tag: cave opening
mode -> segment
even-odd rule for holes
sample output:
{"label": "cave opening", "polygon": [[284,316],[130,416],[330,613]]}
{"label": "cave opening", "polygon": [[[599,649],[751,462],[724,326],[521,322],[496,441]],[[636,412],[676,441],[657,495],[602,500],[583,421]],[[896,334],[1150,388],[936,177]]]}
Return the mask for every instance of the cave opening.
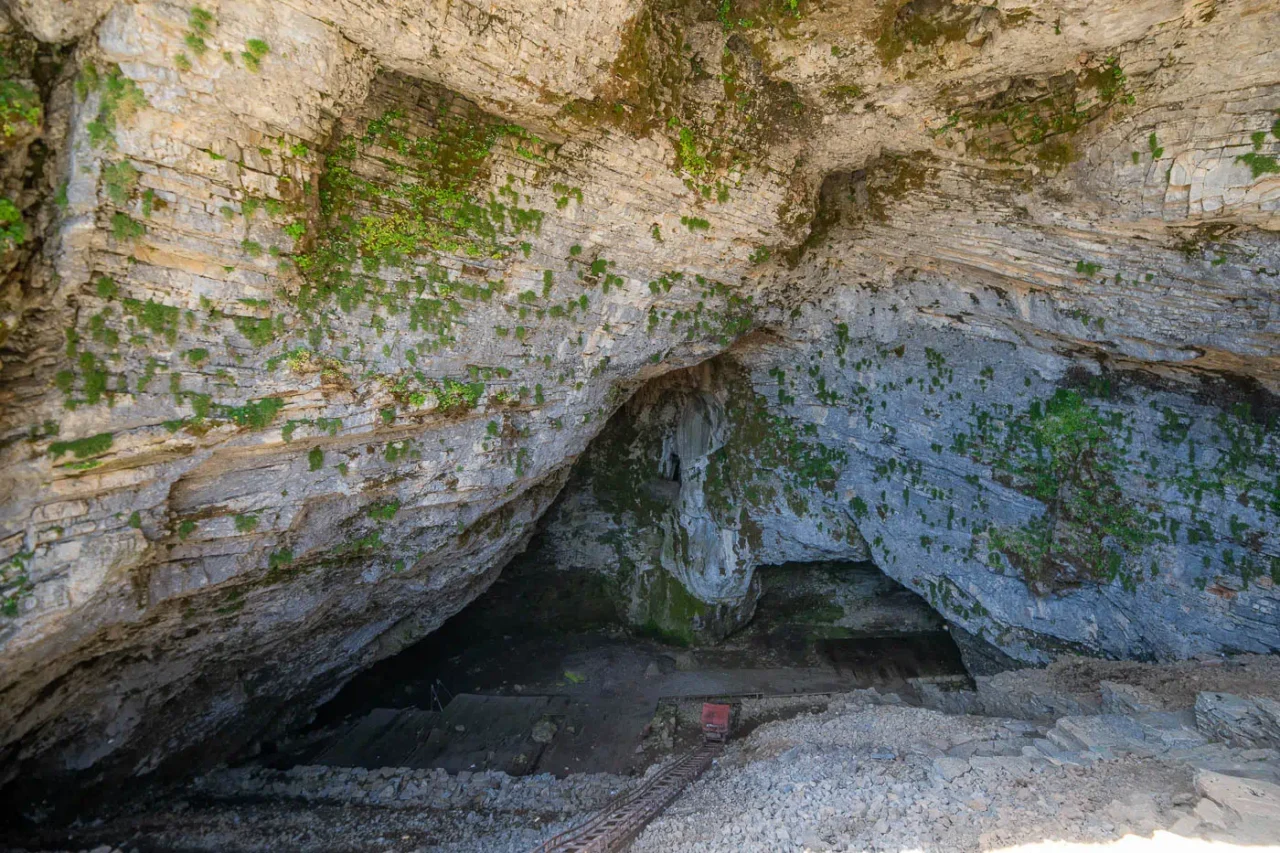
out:
{"label": "cave opening", "polygon": [[309,728],[282,742],[269,760],[280,765],[399,766],[467,771],[636,774],[682,747],[698,726],[677,724],[709,696],[738,706],[740,730],[827,704],[831,696],[870,688],[915,700],[922,682],[963,689],[973,686],[966,664],[980,644],[950,626],[930,603],[875,564],[850,511],[831,502],[834,487],[794,480],[795,456],[821,474],[823,455],[780,427],[760,432],[767,415],[742,409],[741,400],[755,400],[737,363],[723,357],[651,380],[614,414],[577,462],[521,553],[508,562],[487,589],[427,637],[363,671],[318,710]]}
{"label": "cave opening", "polygon": [[765,722],[824,707],[830,696],[869,687],[910,697],[921,681],[962,689],[972,685],[960,650],[942,618],[922,598],[889,577],[870,561],[793,563],[758,568],[760,593],[751,619],[722,640],[675,645],[625,622],[608,575],[564,571],[537,561],[537,541],[479,597],[424,640],[362,672],[320,709],[311,725],[264,759],[272,765],[325,764],[337,766],[443,768],[451,772],[501,770],[511,774],[638,773],[692,742],[697,726],[677,724],[710,696],[750,709],[736,723],[743,734]]}

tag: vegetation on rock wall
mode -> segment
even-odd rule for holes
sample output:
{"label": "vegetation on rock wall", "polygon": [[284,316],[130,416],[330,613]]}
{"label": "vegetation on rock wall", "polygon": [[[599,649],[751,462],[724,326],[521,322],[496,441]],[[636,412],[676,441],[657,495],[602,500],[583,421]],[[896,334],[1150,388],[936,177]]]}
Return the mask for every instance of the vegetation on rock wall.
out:
{"label": "vegetation on rock wall", "polygon": [[989,547],[1004,554],[1031,584],[1055,588],[1086,580],[1112,580],[1124,575],[1125,567],[1154,538],[1153,523],[1126,494],[1116,477],[1125,464],[1125,451],[1116,433],[1124,428],[1124,417],[1117,412],[1105,417],[1075,390],[1060,389],[1046,401],[1033,403],[1024,414],[1004,423],[1003,444],[989,461],[1001,477],[1046,505],[1044,513],[1019,530],[993,530]]}
{"label": "vegetation on rock wall", "polygon": [[[1218,540],[1200,507],[1206,494],[1229,499],[1263,517],[1280,518],[1280,478],[1277,474],[1279,431],[1273,415],[1255,414],[1247,403],[1226,404],[1211,423],[1198,424],[1165,408],[1157,440],[1187,450],[1184,461],[1161,465],[1151,453],[1134,444],[1132,420],[1116,405],[1122,392],[1116,381],[1107,377],[1059,390],[1020,413],[974,409],[973,432],[953,435],[951,449],[991,466],[995,480],[1038,499],[1045,511],[1019,528],[988,528],[990,551],[1003,555],[1037,590],[1052,591],[1079,584],[1115,581],[1132,590],[1142,580],[1159,574],[1159,560],[1145,561],[1142,554],[1153,544],[1212,546],[1218,560],[1205,553],[1203,570],[1224,569],[1246,587],[1258,576],[1280,581],[1280,560],[1267,556],[1265,537],[1238,515],[1231,516],[1229,540]],[[1156,504],[1133,497],[1138,482],[1180,495],[1182,503],[1172,501]]]}
{"label": "vegetation on rock wall", "polygon": [[[726,202],[746,169],[759,162],[770,144],[800,132],[808,123],[807,109],[793,85],[770,75],[763,31],[774,26],[785,36],[803,14],[805,5],[801,0],[661,0],[645,4],[623,33],[622,46],[595,99],[569,101],[561,110],[563,122],[616,128],[638,138],[655,134],[666,135],[675,150],[674,172],[705,201]],[[723,32],[719,56],[702,57],[689,42],[689,31],[700,23],[719,21]],[[711,99],[700,93],[699,82],[718,78],[723,96]]]}
{"label": "vegetation on rock wall", "polygon": [[1048,79],[1014,79],[1006,90],[982,102],[963,106],[952,112],[947,122],[932,132],[945,141],[963,137],[969,151],[989,161],[1016,164],[1033,163],[1057,172],[1079,156],[1073,140],[1082,130],[1107,116],[1115,109],[1135,102],[1128,79],[1117,58],[1111,57],[1077,74],[1068,72]]}

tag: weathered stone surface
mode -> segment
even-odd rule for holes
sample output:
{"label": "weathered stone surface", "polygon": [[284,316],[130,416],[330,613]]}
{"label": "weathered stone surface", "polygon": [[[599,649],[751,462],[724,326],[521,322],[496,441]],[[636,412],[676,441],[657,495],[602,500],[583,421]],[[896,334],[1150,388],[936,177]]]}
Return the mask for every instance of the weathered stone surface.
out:
{"label": "weathered stone surface", "polygon": [[1108,681],[1101,681],[1100,686],[1102,712],[1108,714],[1136,714],[1165,711],[1166,705],[1160,698],[1142,687]]}
{"label": "weathered stone surface", "polygon": [[1280,702],[1264,696],[1250,696],[1246,697],[1214,692],[1201,692],[1197,697],[1195,705],[1195,716],[1197,727],[1208,736],[1226,741],[1232,745],[1245,748],[1280,748]]}
{"label": "weathered stone surface", "polygon": [[[1061,650],[1161,658],[1280,648],[1276,393],[1280,385],[1280,176],[1269,167],[1280,150],[1280,12],[1267,3],[1223,0],[1210,13],[1179,0],[1043,2],[1026,13],[937,3],[949,25],[921,42],[886,1],[848,0],[718,19],[718,4],[613,2],[437,3],[228,0],[206,10],[154,2],[10,3],[3,31],[46,41],[6,75],[37,94],[42,109],[6,139],[0,181],[24,231],[0,245],[0,476],[8,487],[0,501],[0,784],[77,772],[101,780],[222,757],[307,711],[359,668],[423,636],[481,592],[539,524],[565,565],[619,574],[635,620],[682,637],[726,632],[751,615],[759,564],[870,556],[959,627],[1020,661],[1045,661]],[[610,495],[600,462],[628,486]],[[546,514],[580,456],[573,484]]]}
{"label": "weathered stone surface", "polygon": [[1209,812],[1206,822],[1238,828],[1240,834],[1252,840],[1273,841],[1280,829],[1280,786],[1266,781],[1226,775],[1209,771],[1198,771],[1195,776],[1195,788],[1204,799],[1197,807],[1197,814],[1203,815],[1200,805],[1218,805],[1219,810]]}

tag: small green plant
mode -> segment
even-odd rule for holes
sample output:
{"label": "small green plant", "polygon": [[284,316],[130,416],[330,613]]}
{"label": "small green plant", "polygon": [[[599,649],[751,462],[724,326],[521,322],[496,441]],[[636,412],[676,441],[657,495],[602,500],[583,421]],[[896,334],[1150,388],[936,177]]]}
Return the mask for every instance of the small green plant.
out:
{"label": "small green plant", "polygon": [[0,198],[0,246],[6,250],[22,244],[27,238],[27,228],[22,218],[21,212],[9,198]]}
{"label": "small green plant", "polygon": [[712,170],[711,164],[706,156],[699,153],[696,137],[690,128],[681,126],[678,133],[677,157],[681,170],[696,178],[706,177]]}
{"label": "small green plant", "polygon": [[175,65],[181,72],[188,72],[192,70],[192,63],[185,53],[178,53],[173,60]]}
{"label": "small green plant", "polygon": [[680,221],[684,225],[692,232],[705,231],[709,230],[711,224],[708,220],[698,217],[682,216]]}
{"label": "small green plant", "polygon": [[270,51],[269,45],[264,41],[256,38],[247,40],[246,49],[241,53],[246,69],[255,74],[260,72],[261,66],[261,61]]}
{"label": "small green plant", "polygon": [[123,212],[116,212],[111,219],[111,228],[113,236],[118,240],[125,241],[136,241],[146,234],[146,226],[142,223],[135,220]]}
{"label": "small green plant", "polygon": [[55,460],[65,454],[70,453],[77,459],[84,459],[106,453],[111,447],[113,443],[113,433],[104,433],[82,439],[50,443],[48,453]]}
{"label": "small green plant", "polygon": [[1156,132],[1152,132],[1149,137],[1148,142],[1148,146],[1153,160],[1157,160],[1163,155],[1164,151],[1163,147],[1159,146]]}
{"label": "small green plant", "polygon": [[370,506],[367,511],[368,516],[377,521],[390,521],[397,513],[401,505],[400,500],[393,499],[388,501],[375,503]]}
{"label": "small green plant", "polygon": [[275,324],[272,318],[262,318],[239,316],[234,316],[232,325],[255,347],[262,347],[271,344],[276,339],[276,331]]}
{"label": "small green plant", "polygon": [[33,90],[13,80],[2,80],[0,84],[0,131],[6,139],[24,131],[25,128],[38,127],[42,122],[43,108],[38,94]]}
{"label": "small green plant", "polygon": [[269,426],[284,407],[284,401],[277,397],[268,397],[257,400],[252,400],[241,406],[232,407],[228,406],[216,406],[217,415],[227,419],[242,427],[253,429],[263,429]]}
{"label": "small green plant", "polygon": [[103,166],[102,173],[104,182],[108,195],[115,204],[122,206],[126,204],[138,181],[139,173],[129,160],[124,160]]}
{"label": "small green plant", "polygon": [[193,6],[190,11],[188,22],[190,28],[194,31],[202,35],[210,35],[215,22],[214,14],[198,6]]}
{"label": "small green plant", "polygon": [[215,23],[213,14],[200,7],[193,7],[189,13],[188,22],[189,30],[184,37],[184,42],[197,57],[202,56],[209,50],[205,39],[211,35]]}
{"label": "small green plant", "polygon": [[313,447],[308,454],[308,460],[309,470],[313,472],[319,470],[323,467],[324,459],[324,454],[322,449],[318,447]]}
{"label": "small green plant", "polygon": [[475,408],[484,391],[484,385],[480,383],[462,383],[452,379],[445,379],[438,388],[433,389],[441,411],[447,413],[458,411],[465,411]]}
{"label": "small green plant", "polygon": [[134,529],[140,529],[142,525],[141,515],[139,511],[135,510],[130,515],[128,519],[128,525]]}
{"label": "small green plant", "polygon": [[1259,154],[1255,152],[1250,152],[1236,158],[1235,162],[1242,163],[1250,168],[1253,180],[1268,174],[1280,174],[1280,164],[1275,156]]}
{"label": "small green plant", "polygon": [[111,66],[106,76],[100,76],[94,65],[90,64],[85,67],[77,84],[78,90],[82,85],[85,92],[101,90],[101,97],[98,114],[86,127],[91,143],[96,147],[114,147],[114,133],[121,122],[129,122],[140,109],[149,106],[149,102],[140,87],[131,79],[124,76],[118,66]]}
{"label": "small green plant", "polygon": [[171,344],[175,342],[177,337],[180,309],[175,306],[167,306],[149,299],[145,302],[131,298],[126,298],[121,302],[126,313],[137,319],[140,325],[154,334],[161,335]]}
{"label": "small green plant", "polygon": [[259,522],[259,517],[255,514],[237,514],[234,519],[234,526],[237,532],[246,533],[254,531],[257,527]]}

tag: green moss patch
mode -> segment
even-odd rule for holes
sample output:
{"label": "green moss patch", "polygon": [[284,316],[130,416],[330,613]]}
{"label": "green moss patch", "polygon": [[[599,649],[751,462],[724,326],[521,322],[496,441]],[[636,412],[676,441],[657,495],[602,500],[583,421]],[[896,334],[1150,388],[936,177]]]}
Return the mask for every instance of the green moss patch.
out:
{"label": "green moss patch", "polygon": [[52,442],[47,453],[55,460],[65,454],[70,453],[77,459],[84,459],[106,453],[112,446],[114,436],[110,433],[104,433],[89,437],[70,441]]}

